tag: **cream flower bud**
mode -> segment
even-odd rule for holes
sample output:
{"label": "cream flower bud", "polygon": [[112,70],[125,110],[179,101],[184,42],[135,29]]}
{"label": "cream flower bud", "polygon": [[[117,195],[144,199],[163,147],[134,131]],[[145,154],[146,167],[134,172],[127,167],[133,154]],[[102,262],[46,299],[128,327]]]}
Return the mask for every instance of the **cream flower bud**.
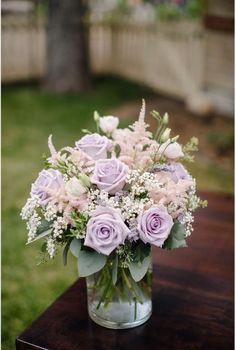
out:
{"label": "cream flower bud", "polygon": [[163,117],[162,123],[165,125],[167,125],[169,121],[169,117],[168,113],[165,113]]}
{"label": "cream flower bud", "polygon": [[91,182],[89,177],[85,174],[79,174],[79,176],[78,176],[80,181],[84,187],[89,187],[87,188],[91,187]]}
{"label": "cream flower bud", "polygon": [[173,143],[177,141],[179,139],[179,135],[176,136],[171,139],[171,143]]}
{"label": "cream flower bud", "polygon": [[162,135],[161,134],[160,142],[163,143],[164,143],[169,140],[169,138],[171,130],[170,128],[166,128]]}
{"label": "cream flower bud", "polygon": [[100,118],[98,112],[96,111],[94,111],[94,120],[96,123],[99,119]]}
{"label": "cream flower bud", "polygon": [[73,177],[66,183],[65,188],[67,194],[73,197],[78,197],[87,192],[86,188],[83,185],[80,180],[79,180],[75,177]]}
{"label": "cream flower bud", "polygon": [[101,129],[104,133],[111,133],[115,130],[116,130],[119,123],[119,119],[117,117],[111,116],[104,116],[99,119],[99,125]]}

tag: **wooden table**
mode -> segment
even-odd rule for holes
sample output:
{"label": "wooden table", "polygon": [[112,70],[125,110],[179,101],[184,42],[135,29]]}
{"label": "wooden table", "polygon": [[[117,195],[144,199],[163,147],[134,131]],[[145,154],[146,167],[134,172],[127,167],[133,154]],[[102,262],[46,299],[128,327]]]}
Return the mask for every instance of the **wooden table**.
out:
{"label": "wooden table", "polygon": [[141,350],[197,350],[201,349],[212,350],[228,350],[234,348],[233,327],[234,304],[233,299],[234,291],[233,280],[234,267],[233,198],[229,196],[213,194],[201,194],[204,198],[208,199],[208,209],[198,210],[195,220],[195,232],[188,240],[189,248],[166,251],[155,248],[154,253],[153,315],[147,323],[134,329],[117,331],[103,328],[92,322],[89,318],[87,312],[85,284],[84,280],[78,280],[60,297],[28,328],[16,339],[16,346],[17,350],[39,349],[62,350],[124,350],[128,349]]}

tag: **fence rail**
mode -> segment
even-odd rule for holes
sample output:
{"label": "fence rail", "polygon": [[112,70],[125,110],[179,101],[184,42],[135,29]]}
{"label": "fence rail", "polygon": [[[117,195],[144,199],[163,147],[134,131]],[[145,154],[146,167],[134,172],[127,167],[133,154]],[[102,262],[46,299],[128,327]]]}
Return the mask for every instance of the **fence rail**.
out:
{"label": "fence rail", "polygon": [[[233,37],[226,34],[218,35],[213,49],[209,50],[212,45],[212,34],[206,31],[200,22],[189,21],[149,23],[139,23],[123,21],[94,21],[89,24],[89,42],[91,70],[95,73],[111,73],[143,83],[158,91],[187,100],[193,96],[198,96],[203,90],[207,90],[208,85],[215,90],[223,91],[223,95],[233,97],[233,82],[232,78],[233,64]],[[2,18],[2,81],[7,82],[44,77],[46,70],[46,31],[44,22],[30,19],[21,21],[11,20]],[[219,51],[219,47],[227,49],[227,55]],[[221,77],[217,82],[214,77]]]}
{"label": "fence rail", "polygon": [[91,66],[93,71],[99,73],[113,73],[145,84],[160,91],[184,98],[190,93],[194,93],[202,89],[203,81],[204,58],[203,29],[199,23],[184,22],[174,23],[170,25],[165,23],[153,24],[121,23],[123,22],[109,24],[102,22],[98,22],[90,24],[90,46]]}

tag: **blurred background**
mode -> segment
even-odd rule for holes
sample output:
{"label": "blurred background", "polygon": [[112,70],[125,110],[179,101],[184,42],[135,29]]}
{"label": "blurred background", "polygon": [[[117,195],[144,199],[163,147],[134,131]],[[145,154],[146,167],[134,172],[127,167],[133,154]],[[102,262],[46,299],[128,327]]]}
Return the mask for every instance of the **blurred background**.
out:
{"label": "blurred background", "polygon": [[56,148],[73,144],[81,135],[81,128],[93,129],[93,112],[96,108],[101,115],[120,116],[122,127],[129,124],[138,116],[142,97],[146,100],[148,121],[153,128],[153,123],[148,114],[153,108],[162,113],[167,111],[170,116],[170,126],[175,134],[181,134],[180,142],[184,143],[194,135],[201,141],[195,164],[189,164],[188,168],[196,178],[200,190],[233,193],[234,94],[234,0],[102,0],[54,0],[44,1],[2,0],[2,170],[2,220],[3,224],[2,259],[2,301],[2,349],[14,349],[15,337],[28,325],[77,278],[76,263],[72,257],[67,267],[63,266],[60,254],[54,261],[37,266],[39,244],[25,247],[26,237],[25,223],[20,220],[20,210],[27,198],[32,183],[43,166],[42,153],[48,154],[47,138],[52,132]]}

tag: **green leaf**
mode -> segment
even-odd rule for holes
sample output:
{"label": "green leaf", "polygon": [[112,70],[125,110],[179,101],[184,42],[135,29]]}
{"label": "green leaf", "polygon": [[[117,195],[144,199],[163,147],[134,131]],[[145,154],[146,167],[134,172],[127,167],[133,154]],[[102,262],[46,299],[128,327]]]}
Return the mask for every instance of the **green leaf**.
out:
{"label": "green leaf", "polygon": [[143,261],[143,259],[149,255],[150,255],[151,247],[151,245],[147,243],[146,244],[140,240],[136,243],[133,244],[133,250],[132,248],[133,257],[133,261],[139,263],[137,262]]}
{"label": "green leaf", "polygon": [[72,239],[69,239],[64,248],[63,253],[63,263],[65,267],[67,264],[67,258],[68,252],[70,248],[70,246]]}
{"label": "green leaf", "polygon": [[47,244],[48,243],[44,242],[41,247],[41,252],[45,253],[46,252]]}
{"label": "green leaf", "polygon": [[184,225],[183,225],[178,222],[175,222],[171,230],[170,234],[164,244],[162,248],[170,250],[172,249],[184,247],[187,247],[186,240],[186,233]]}
{"label": "green leaf", "polygon": [[118,256],[116,255],[113,261],[112,270],[112,279],[113,285],[115,285],[117,281],[118,267]]}
{"label": "green leaf", "polygon": [[71,241],[70,246],[70,250],[73,255],[78,258],[79,253],[81,249],[81,240],[80,240],[76,238],[75,238]]}
{"label": "green leaf", "polygon": [[32,243],[50,234],[51,234],[52,230],[53,229],[50,229],[46,231],[41,233],[42,234],[37,235],[34,239],[27,243],[25,244],[27,245]]}
{"label": "green leaf", "polygon": [[150,265],[151,260],[151,256],[149,253],[149,255],[145,257],[142,261],[136,262],[134,261],[130,262],[129,266],[129,270],[133,279],[137,282],[139,282],[145,275]]}
{"label": "green leaf", "polygon": [[121,148],[119,144],[116,144],[115,147],[115,151],[117,159],[118,158],[120,154],[121,150]]}
{"label": "green leaf", "polygon": [[44,232],[50,229],[51,227],[52,221],[50,222],[44,219],[41,222],[40,226],[37,229],[37,235],[39,235]]}
{"label": "green leaf", "polygon": [[92,274],[97,272],[103,268],[105,266],[107,258],[105,255],[97,253],[96,251],[90,251],[80,250],[78,256],[78,267],[79,277],[86,277]]}

